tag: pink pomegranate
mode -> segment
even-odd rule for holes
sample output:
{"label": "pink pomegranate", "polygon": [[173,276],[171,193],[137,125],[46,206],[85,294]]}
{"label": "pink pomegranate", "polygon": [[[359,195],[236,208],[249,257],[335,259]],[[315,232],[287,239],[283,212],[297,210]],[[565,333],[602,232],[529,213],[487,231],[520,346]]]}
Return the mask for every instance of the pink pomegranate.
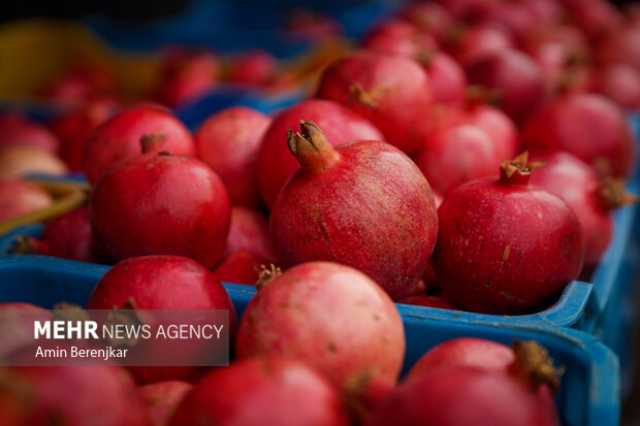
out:
{"label": "pink pomegranate", "polygon": [[308,365],[330,379],[333,384],[352,394],[366,393],[367,386],[372,383],[393,385],[396,381],[403,361],[405,344],[401,318],[394,304],[379,286],[365,275],[349,267],[327,262],[311,262],[294,267],[262,286],[257,295],[250,303],[242,318],[236,341],[236,353],[241,360],[255,356],[276,355],[298,360]]}
{"label": "pink pomegranate", "polygon": [[181,50],[173,50],[166,56],[162,71],[163,75],[157,95],[158,100],[165,105],[175,107],[185,104],[205,94],[216,86],[220,69],[220,63],[216,56],[208,52],[189,52]]}
{"label": "pink pomegranate", "polygon": [[[0,303],[0,322],[4,330],[10,330],[10,333],[3,333],[4,338],[0,342],[0,357],[6,362],[10,355],[18,357],[27,349],[29,352],[29,356],[33,356],[34,345],[36,342],[33,337],[34,329],[34,320],[47,321],[52,319],[51,311],[28,303],[22,303],[10,302],[8,303]],[[2,388],[0,385],[0,394],[2,394]],[[0,420],[3,418],[0,413]]]}
{"label": "pink pomegranate", "polygon": [[223,184],[219,177],[203,163],[195,159],[162,153],[152,152],[121,164],[105,175],[98,183],[91,194],[90,207],[91,217],[96,240],[102,253],[114,261],[136,256],[159,254],[169,254],[189,257],[208,267],[214,266],[224,255],[230,222],[230,202]]}
{"label": "pink pomegranate", "polygon": [[0,221],[4,221],[18,216],[49,207],[53,203],[53,199],[50,194],[43,189],[36,185],[26,181],[16,180],[6,180],[0,179]]}
{"label": "pink pomegranate", "polygon": [[507,49],[489,55],[485,55],[467,65],[466,70],[470,83],[481,87],[492,92],[502,109],[511,117],[518,122],[522,121],[538,107],[544,99],[545,89],[542,73],[538,65],[530,59],[526,55],[515,50]]}
{"label": "pink pomegranate", "polygon": [[289,134],[289,147],[300,163],[301,167],[282,190],[272,210],[270,221],[270,229],[280,259],[286,266],[316,260],[334,261],[357,268],[371,277],[395,299],[412,294],[415,287],[426,267],[434,246],[438,227],[434,201],[430,185],[411,160],[394,147],[378,141],[360,141],[333,148],[315,123],[304,121],[300,126],[301,132]]}
{"label": "pink pomegranate", "polygon": [[51,129],[62,142],[60,150],[60,155],[70,170],[79,172],[84,170],[84,152],[86,142],[96,127],[103,123],[112,116],[117,108],[117,102],[112,99],[105,98],[93,101],[87,104],[72,110],[68,113],[56,118],[50,125]]}
{"label": "pink pomegranate", "polygon": [[508,346],[489,340],[470,337],[462,337],[443,342],[431,349],[416,362],[409,373],[409,379],[413,380],[422,376],[432,370],[442,368],[464,366],[480,368],[493,371],[507,372],[510,365],[512,365],[515,359],[514,351]]}
{"label": "pink pomegranate", "polygon": [[235,207],[231,209],[231,222],[227,244],[227,253],[231,253],[243,250],[245,250],[265,259],[275,260],[276,256],[269,233],[268,224],[265,217],[260,213],[240,207]]}
{"label": "pink pomegranate", "polygon": [[0,133],[2,137],[0,140],[0,146],[9,145],[26,145],[41,148],[54,153],[58,150],[59,144],[59,140],[43,126],[29,120],[17,113],[4,113],[0,115]]}
{"label": "pink pomegranate", "polygon": [[508,371],[494,370],[466,365],[446,365],[424,371],[419,377],[409,380],[397,388],[373,412],[365,424],[369,426],[387,425],[408,426],[460,426],[472,424],[476,425],[507,426],[556,426],[560,424],[552,393],[558,385],[559,381],[558,375],[545,350],[533,342],[515,344],[515,359]]}
{"label": "pink pomegranate", "polygon": [[560,151],[543,155],[539,155],[534,158],[544,162],[545,166],[534,172],[531,177],[531,184],[539,187],[561,198],[573,209],[581,223],[585,239],[585,269],[591,271],[599,262],[611,239],[613,227],[611,212],[617,208],[634,200],[624,192],[624,187],[610,180],[602,181],[589,166],[569,153]]}
{"label": "pink pomegranate", "polygon": [[432,36],[419,30],[414,26],[406,22],[397,19],[384,22],[376,26],[365,38],[362,45],[366,49],[387,54],[397,55],[418,60],[424,56],[429,54],[437,48],[437,44]]}
{"label": "pink pomegranate", "polygon": [[209,374],[188,393],[178,409],[170,424],[174,426],[193,425],[240,426],[277,425],[304,426],[347,426],[349,422],[343,410],[340,397],[325,379],[303,363],[274,357],[249,359],[237,362],[228,368],[215,370]]}
{"label": "pink pomegranate", "polygon": [[431,108],[433,99],[432,91],[428,76],[415,61],[402,57],[371,52],[359,52],[338,61],[328,67],[321,77],[316,97],[332,100],[341,103],[369,120],[381,130],[387,142],[408,153],[416,152],[421,147],[422,133],[416,123],[423,121],[427,111]]}
{"label": "pink pomegranate", "polygon": [[438,281],[449,300],[464,309],[497,314],[510,314],[526,312],[537,308],[555,296],[571,281],[577,278],[581,272],[584,255],[584,237],[578,217],[561,199],[543,190],[528,185],[530,170],[525,153],[512,161],[502,163],[500,179],[489,178],[471,181],[449,192],[439,210],[440,227],[435,262]]}
{"label": "pink pomegranate", "polygon": [[488,135],[497,151],[498,158],[505,160],[513,158],[517,153],[519,144],[518,135],[518,131],[512,120],[500,110],[485,104],[471,102],[465,109],[465,122],[482,130]]}
{"label": "pink pomegranate", "polygon": [[0,146],[0,179],[16,179],[27,175],[36,174],[44,174],[53,176],[58,175],[63,175],[67,173],[67,169],[64,163],[54,154],[48,150],[34,146],[14,144],[10,145]]}
{"label": "pink pomegranate", "polygon": [[259,112],[246,107],[232,107],[217,113],[208,118],[195,134],[195,144],[198,158],[205,162],[221,177],[228,191],[233,204],[250,208],[257,208],[260,204],[260,196],[257,185],[256,162],[258,153],[263,136],[271,122],[269,117]]}
{"label": "pink pomegranate", "polygon": [[376,128],[365,119],[336,103],[328,101],[311,99],[302,102],[290,108],[283,111],[276,116],[264,136],[258,156],[257,170],[259,187],[263,198],[268,206],[272,207],[278,194],[290,177],[300,166],[287,147],[287,135],[290,130],[297,128],[302,120],[312,121],[325,130],[326,137],[331,144],[335,146],[356,140],[382,140],[382,135]]}
{"label": "pink pomegranate", "polygon": [[470,125],[459,125],[437,132],[427,139],[424,149],[416,159],[416,163],[436,192],[446,195],[448,191],[468,181],[473,179],[497,175],[502,159],[497,148],[490,137],[480,128]]}
{"label": "pink pomegranate", "polygon": [[227,80],[231,83],[256,87],[265,86],[276,76],[278,65],[277,61],[272,55],[267,52],[259,50],[255,50],[244,53],[233,58],[230,65],[227,76]]}
{"label": "pink pomegranate", "polygon": [[613,32],[618,29],[623,22],[623,18],[620,12],[612,4],[605,0],[564,0],[566,6],[570,11],[571,15],[575,22],[589,37],[594,38]]}
{"label": "pink pomegranate", "polygon": [[[100,281],[90,297],[87,307],[91,309],[112,309],[165,310],[205,310],[212,309],[229,311],[229,326],[233,329],[236,322],[234,307],[224,288],[215,276],[203,266],[190,259],[177,256],[143,256],[125,260],[115,265]],[[191,378],[198,373],[197,367],[185,367],[134,367],[130,369],[138,380],[143,383]],[[168,350],[166,345],[148,348],[152,357],[155,350],[162,351]],[[180,346],[181,350],[198,350],[197,347]]]}
{"label": "pink pomegranate", "polygon": [[102,365],[87,366],[67,365],[52,367],[25,367],[0,370],[1,382],[12,385],[0,387],[0,407],[9,408],[8,413],[4,408],[0,416],[3,425],[14,426],[48,426],[56,423],[71,426],[150,426],[145,407],[140,399],[130,378],[123,369]]}
{"label": "pink pomegranate", "polygon": [[628,65],[622,64],[614,64],[601,69],[595,80],[595,88],[597,92],[609,98],[615,102],[621,107],[628,110],[640,110],[640,71]]}
{"label": "pink pomegranate", "polygon": [[514,44],[510,36],[502,29],[493,25],[479,25],[464,29],[458,33],[454,33],[454,37],[449,41],[450,47],[454,54],[461,64],[466,65],[476,61],[486,56],[512,48]]}
{"label": "pink pomegranate", "polygon": [[625,64],[633,67],[640,72],[640,25],[624,27],[617,31],[612,32],[599,43],[596,50],[597,59],[604,64]]}
{"label": "pink pomegranate", "polygon": [[179,155],[190,156],[194,154],[194,145],[191,135],[184,125],[167,110],[161,107],[147,104],[127,109],[119,113],[97,128],[86,143],[84,159],[86,174],[91,183],[95,184],[102,175],[112,168],[125,160],[141,155],[140,145],[143,140],[147,150],[157,152],[164,151]]}
{"label": "pink pomegranate", "polygon": [[424,56],[420,61],[430,79],[434,101],[447,104],[456,105],[461,105],[465,99],[465,92],[467,84],[467,80],[464,71],[458,63],[450,56],[442,52],[437,52],[430,56]]}
{"label": "pink pomegranate", "polygon": [[426,32],[435,36],[437,40],[444,40],[454,25],[453,18],[447,10],[437,3],[433,2],[412,2],[401,10],[400,16],[410,22],[421,30]]}
{"label": "pink pomegranate", "polygon": [[151,426],[169,426],[171,420],[177,408],[186,395],[191,390],[192,385],[188,383],[180,381],[167,381],[146,385],[138,388],[138,394],[147,406],[151,422]]}
{"label": "pink pomegranate", "polygon": [[567,94],[548,103],[528,120],[523,131],[522,137],[524,145],[533,151],[556,150],[564,150],[574,155],[593,167],[602,175],[611,175],[624,178],[630,174],[634,161],[634,146],[629,126],[623,113],[616,105],[602,96],[591,94]]}

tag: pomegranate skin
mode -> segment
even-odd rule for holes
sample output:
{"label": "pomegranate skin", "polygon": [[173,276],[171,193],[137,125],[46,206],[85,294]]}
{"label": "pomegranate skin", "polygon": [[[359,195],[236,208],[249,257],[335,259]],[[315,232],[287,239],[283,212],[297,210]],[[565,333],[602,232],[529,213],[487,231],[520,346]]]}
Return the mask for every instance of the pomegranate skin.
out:
{"label": "pomegranate skin", "polygon": [[420,294],[421,295],[410,296],[397,302],[404,304],[438,308],[445,309],[457,309],[452,305],[445,299],[439,296],[434,296],[430,295]]}
{"label": "pomegranate skin", "polygon": [[222,111],[209,117],[196,133],[195,138],[196,149],[198,158],[205,162],[221,177],[228,191],[233,204],[250,208],[256,208],[260,206],[260,199],[255,168],[258,152],[263,136],[271,122],[269,117],[257,111],[244,107],[234,107]]}
{"label": "pomegranate skin", "polygon": [[230,221],[230,202],[223,184],[219,177],[204,164],[195,159],[152,152],[123,164],[104,176],[98,183],[92,193],[90,204],[91,218],[96,239],[101,253],[115,261],[137,256],[160,254],[179,255],[189,257],[208,267],[214,266],[224,254]]}
{"label": "pomegranate skin", "polygon": [[241,426],[277,425],[286,426],[346,426],[350,423],[342,409],[340,398],[325,379],[303,364],[295,361],[270,357],[252,359],[236,362],[227,368],[215,370],[202,379],[183,400],[171,422],[171,426],[196,425]]}
{"label": "pomegranate skin", "polygon": [[462,125],[449,128],[433,135],[426,141],[424,150],[416,159],[416,163],[429,182],[437,193],[444,194],[463,183],[473,179],[491,176],[495,176],[502,160],[493,142],[485,132],[477,127],[469,125]]}
{"label": "pomegranate skin", "polygon": [[241,250],[229,253],[215,271],[216,275],[220,281],[239,284],[255,285],[259,278],[262,265],[269,265],[272,261],[245,250]]}
{"label": "pomegranate skin", "polygon": [[60,156],[72,171],[82,172],[84,167],[84,157],[85,145],[95,128],[111,117],[117,108],[117,104],[113,99],[106,98],[93,101],[87,104],[73,110],[67,114],[57,118],[50,125],[51,129],[62,143],[60,149]]}
{"label": "pomegranate skin", "polygon": [[0,406],[4,406],[3,402],[14,401],[9,406],[19,414],[9,426],[47,426],[53,424],[63,424],[67,426],[150,426],[145,409],[129,376],[121,368],[103,365],[85,366],[67,365],[52,367],[24,367],[0,370],[1,377],[13,386],[0,388]]}
{"label": "pomegranate skin", "polygon": [[406,58],[374,52],[360,52],[337,61],[325,70],[320,80],[316,97],[332,100],[342,104],[371,121],[384,135],[385,141],[408,153],[413,153],[421,147],[422,133],[416,123],[423,121],[433,103],[432,89],[427,75],[416,62]]}
{"label": "pomegranate skin", "polygon": [[91,262],[95,260],[93,234],[89,216],[88,208],[82,207],[65,214],[47,223],[43,232],[43,239],[47,246],[47,254],[52,256],[82,261]]}
{"label": "pomegranate skin", "polygon": [[[88,309],[103,309],[126,308],[132,304],[136,309],[145,310],[161,309],[166,310],[196,310],[215,309],[228,311],[230,328],[235,329],[236,315],[234,307],[225,289],[213,274],[204,267],[191,259],[177,256],[143,256],[125,260],[117,264],[105,274],[94,290],[87,305]],[[131,371],[139,382],[144,383],[191,378],[198,373],[198,367],[131,367]],[[163,351],[167,347],[159,347],[158,350]]]}
{"label": "pomegranate skin", "polygon": [[484,104],[468,105],[465,111],[465,115],[464,122],[468,123],[481,129],[490,137],[497,151],[497,156],[502,160],[507,160],[516,156],[519,144],[518,137],[518,131],[512,120],[500,110]]}
{"label": "pomegranate skin", "polygon": [[556,152],[548,154],[535,156],[535,159],[545,162],[545,166],[535,171],[531,177],[531,184],[539,187],[563,199],[576,214],[582,226],[585,239],[585,270],[592,270],[598,263],[609,244],[613,230],[613,222],[610,209],[606,207],[600,196],[600,181],[597,175],[588,165],[569,153],[563,152]]}
{"label": "pomegranate skin", "polygon": [[544,99],[545,93],[545,82],[540,67],[524,54],[512,49],[508,49],[483,56],[469,64],[466,68],[467,77],[471,83],[485,88],[495,93],[502,108],[507,114],[517,122],[524,120],[539,106]]}
{"label": "pomegranate skin", "polygon": [[45,190],[34,184],[25,181],[17,180],[8,180],[0,179],[0,221],[4,221],[18,216],[48,207],[53,203],[53,198]]}
{"label": "pomegranate skin", "polygon": [[445,53],[437,52],[430,58],[423,59],[422,63],[431,82],[433,97],[435,102],[453,105],[461,105],[465,99],[465,92],[467,84],[467,80],[463,69],[455,60]]}
{"label": "pomegranate skin", "polygon": [[437,236],[438,223],[434,198],[429,184],[412,161],[397,149],[385,143],[372,141],[361,141],[335,148],[326,146],[340,157],[332,166],[316,173],[303,168],[294,175],[280,193],[270,217],[270,231],[280,260],[287,266],[315,260],[333,261],[359,269],[383,287],[394,300],[411,295],[428,264]]}
{"label": "pomegranate skin", "polygon": [[437,3],[431,2],[412,2],[401,9],[400,16],[419,28],[419,29],[435,36],[437,40],[444,40],[450,31],[451,28],[454,24],[453,19],[447,10]]}
{"label": "pomegranate skin", "polygon": [[595,87],[596,91],[616,102],[619,106],[628,110],[640,110],[640,72],[629,65],[621,64],[613,64],[601,70],[595,79]]}
{"label": "pomegranate skin", "polygon": [[560,292],[568,283],[578,277],[582,268],[584,253],[584,238],[580,223],[574,212],[559,198],[543,190],[519,183],[506,181],[489,178],[472,181],[458,187],[448,193],[439,209],[440,228],[435,259],[435,265],[438,281],[448,299],[458,306],[473,311],[501,314],[512,314],[526,312],[538,307]]}
{"label": "pomegranate skin", "polygon": [[259,50],[250,51],[233,58],[227,77],[228,81],[235,84],[257,87],[265,86],[273,80],[276,75],[278,65],[277,61],[272,55],[265,51]]}
{"label": "pomegranate skin", "polygon": [[227,244],[227,253],[231,253],[243,250],[250,252],[262,258],[273,260],[277,259],[275,253],[269,232],[268,224],[264,216],[258,212],[240,207],[235,207],[231,209],[231,222]]}
{"label": "pomegranate skin", "polygon": [[596,169],[600,174],[618,177],[626,177],[630,175],[634,162],[634,146],[630,129],[622,112],[614,103],[599,95],[591,94],[570,94],[558,98],[542,108],[527,121],[522,134],[524,146],[533,151],[562,150],[571,153]]}
{"label": "pomegranate skin", "polygon": [[546,386],[534,392],[507,374],[466,366],[453,366],[429,370],[417,379],[408,381],[399,387],[377,407],[369,417],[366,426],[465,426],[473,424],[479,426],[556,426],[560,424],[551,394]]}
{"label": "pomegranate skin", "polygon": [[300,103],[278,114],[274,119],[264,136],[258,156],[257,170],[259,187],[261,194],[268,207],[272,208],[278,194],[293,173],[299,168],[299,164],[289,150],[286,143],[288,131],[297,129],[302,119],[312,121],[323,129],[328,140],[333,145],[339,145],[356,140],[383,140],[382,135],[371,123],[337,103],[331,101],[311,99]]}
{"label": "pomegranate skin", "polygon": [[408,379],[413,380],[421,377],[430,371],[438,368],[464,366],[472,367],[495,371],[507,372],[510,365],[514,362],[515,358],[513,351],[510,347],[490,340],[468,337],[463,338],[458,338],[446,341],[437,345],[419,359],[410,370]]}
{"label": "pomegranate skin", "polygon": [[216,86],[220,67],[219,58],[208,52],[187,52],[179,50],[170,53],[165,59],[163,73],[164,75],[157,94],[158,100],[165,105],[172,107],[176,107],[189,102],[205,94]]}
{"label": "pomegranate skin", "polygon": [[165,381],[143,386],[138,388],[138,394],[147,406],[151,422],[151,426],[169,426],[169,423],[177,408],[185,396],[191,390],[192,385],[188,383],[180,381]]}
{"label": "pomegranate skin", "polygon": [[397,55],[418,60],[424,55],[428,54],[437,48],[437,42],[428,34],[420,31],[412,25],[406,22],[399,20],[392,20],[383,23],[374,28],[366,37],[361,45],[366,49],[383,53]]}
{"label": "pomegranate skin", "polygon": [[402,321],[394,304],[379,286],[363,274],[349,267],[327,262],[311,262],[291,268],[262,287],[255,298],[251,301],[241,321],[236,340],[236,353],[240,359],[268,355],[281,356],[298,360],[317,370],[342,390],[358,391],[349,388],[364,378],[368,378],[379,384],[393,385],[396,381],[402,365],[405,345]]}
{"label": "pomegranate skin", "polygon": [[0,142],[0,146],[17,144],[22,145],[34,146],[48,151],[54,153],[58,150],[59,142],[55,136],[44,127],[25,118],[19,114],[11,113],[0,114],[0,133],[2,137]]}
{"label": "pomegranate skin", "polygon": [[486,56],[512,48],[514,44],[509,35],[502,29],[493,25],[477,25],[463,31],[458,38],[453,40],[452,50],[456,58],[462,65],[467,65]]}
{"label": "pomegranate skin", "polygon": [[112,168],[125,160],[142,155],[141,140],[145,136],[153,138],[153,143],[147,145],[147,150],[157,152],[163,151],[186,156],[193,156],[195,152],[193,140],[187,128],[167,110],[161,107],[148,104],[130,108],[119,113],[97,128],[87,142],[84,154],[84,161],[85,171],[90,182],[96,184],[99,178]]}

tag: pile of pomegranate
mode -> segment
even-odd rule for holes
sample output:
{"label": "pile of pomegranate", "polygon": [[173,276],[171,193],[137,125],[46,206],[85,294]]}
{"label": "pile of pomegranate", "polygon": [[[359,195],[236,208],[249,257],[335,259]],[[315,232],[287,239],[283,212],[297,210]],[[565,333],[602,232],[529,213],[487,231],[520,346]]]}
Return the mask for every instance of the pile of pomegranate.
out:
{"label": "pile of pomegranate", "polygon": [[[78,367],[0,369],[0,424],[7,425],[313,425],[469,425],[485,418],[493,425],[559,425],[552,396],[561,381],[546,351],[534,342],[515,342],[512,347],[476,338],[455,339],[436,346],[420,360],[398,386],[405,350],[403,324],[395,303],[503,315],[529,314],[553,305],[568,284],[577,279],[589,281],[607,249],[613,233],[612,211],[639,200],[624,190],[637,158],[627,114],[640,109],[640,21],[636,13],[620,11],[604,0],[413,1],[370,29],[354,52],[328,65],[308,98],[271,116],[242,105],[214,112],[192,133],[170,109],[195,100],[221,83],[268,89],[288,80],[287,72],[269,52],[247,51],[226,60],[208,51],[173,48],[164,53],[157,87],[133,103],[118,95],[114,77],[105,69],[73,68],[37,94],[64,109],[51,123],[43,124],[16,113],[1,113],[0,122],[0,224],[15,224],[32,217],[45,218],[42,236],[21,238],[14,251],[115,265],[97,285],[86,307],[93,309],[223,309],[231,313],[235,359],[227,369]],[[32,174],[63,175],[82,172],[91,186],[85,201],[64,209],[56,188],[24,177]],[[222,282],[255,286],[256,294],[242,315],[238,316]],[[46,314],[27,304],[0,304],[0,316],[20,309]],[[104,416],[92,423],[96,411]]]}

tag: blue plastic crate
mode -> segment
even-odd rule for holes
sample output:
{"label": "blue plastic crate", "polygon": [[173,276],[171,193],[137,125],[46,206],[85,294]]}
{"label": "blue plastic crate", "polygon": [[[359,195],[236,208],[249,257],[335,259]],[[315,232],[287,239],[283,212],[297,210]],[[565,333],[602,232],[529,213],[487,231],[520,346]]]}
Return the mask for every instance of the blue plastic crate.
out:
{"label": "blue plastic crate", "polygon": [[[489,339],[509,344],[514,340],[536,340],[547,348],[558,365],[565,369],[561,387],[558,393],[557,402],[564,424],[570,426],[600,426],[617,425],[619,420],[618,365],[615,355],[591,336],[575,330],[562,330],[550,327],[499,323],[492,324],[484,321],[466,321],[444,320],[427,315],[424,310],[398,305],[404,323],[407,345],[404,372],[419,359],[421,355],[439,343],[456,337],[471,336]],[[19,301],[32,303],[49,308],[62,301],[84,305],[96,283],[109,267],[70,261],[61,261],[50,258],[6,257],[0,259],[0,301]],[[226,284],[225,286],[239,313],[243,312],[254,293],[249,286]]]}

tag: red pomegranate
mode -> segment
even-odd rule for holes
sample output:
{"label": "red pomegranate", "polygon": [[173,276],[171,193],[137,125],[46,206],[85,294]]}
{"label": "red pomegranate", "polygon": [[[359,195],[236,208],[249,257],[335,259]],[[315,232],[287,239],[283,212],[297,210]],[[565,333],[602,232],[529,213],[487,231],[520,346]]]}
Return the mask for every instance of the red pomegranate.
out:
{"label": "red pomegranate", "polygon": [[198,158],[205,162],[221,177],[228,191],[233,204],[250,208],[257,208],[260,204],[260,196],[257,185],[256,162],[258,153],[263,136],[271,122],[269,117],[259,112],[246,107],[232,107],[210,116],[198,130],[195,135],[196,150]]}
{"label": "red pomegranate", "polygon": [[500,110],[485,104],[472,102],[465,108],[464,122],[479,128],[485,132],[492,141],[497,151],[498,158],[502,160],[510,159],[516,156],[519,144],[517,127],[510,118]]}
{"label": "red pomegranate", "polygon": [[228,70],[227,79],[230,83],[258,87],[265,86],[271,82],[276,76],[278,66],[278,62],[272,55],[265,51],[257,50],[247,52],[232,58],[230,66]]}
{"label": "red pomegranate", "polygon": [[54,153],[58,150],[59,142],[56,137],[52,134],[43,126],[29,120],[17,113],[2,113],[0,116],[0,133],[2,137],[0,141],[0,146],[18,144],[38,147]]}
{"label": "red pomegranate", "polygon": [[169,426],[171,420],[177,408],[186,395],[191,390],[192,385],[188,383],[179,381],[167,381],[146,385],[138,388],[138,394],[147,406],[151,422],[151,426]]}
{"label": "red pomegranate", "polygon": [[343,410],[340,397],[325,379],[303,363],[274,357],[251,359],[237,362],[228,368],[215,370],[209,374],[188,393],[178,409],[170,424],[174,426],[192,425],[243,426],[275,425],[336,426],[347,426],[349,422]]}
{"label": "red pomegranate", "polygon": [[302,120],[312,121],[325,130],[325,134],[329,142],[334,146],[357,140],[382,140],[382,135],[376,128],[365,119],[336,103],[328,101],[311,99],[302,102],[277,114],[263,138],[258,156],[257,168],[259,188],[263,198],[268,206],[272,207],[278,194],[290,177],[300,166],[287,147],[287,135],[290,130],[297,128]]}
{"label": "red pomegranate", "polygon": [[418,64],[411,60],[403,57],[371,52],[360,52],[337,61],[325,70],[319,82],[317,97],[338,102],[367,118],[382,131],[386,141],[408,153],[416,152],[421,146],[422,136],[421,127],[415,124],[422,122],[432,105],[433,98],[431,86],[428,77]]}
{"label": "red pomegranate", "polygon": [[578,217],[561,199],[543,190],[528,185],[530,170],[525,153],[512,161],[504,162],[501,168],[501,177],[497,180],[490,178],[471,181],[456,188],[447,194],[439,210],[440,227],[435,258],[435,266],[439,284],[451,301],[462,308],[474,311],[502,314],[522,313],[537,308],[555,296],[571,281],[577,278],[581,272],[584,255],[584,237]]}
{"label": "red pomegranate", "polygon": [[400,16],[419,28],[419,29],[435,36],[437,40],[444,40],[447,36],[454,24],[453,18],[447,10],[439,4],[434,2],[411,2],[400,11]]}
{"label": "red pomegranate", "polygon": [[122,164],[105,175],[98,183],[91,194],[90,207],[92,222],[96,240],[102,253],[114,261],[136,256],[159,254],[169,254],[191,257],[209,268],[221,260],[225,250],[230,220],[230,201],[221,179],[203,163],[193,158],[176,156],[164,153],[151,152]]}
{"label": "red pomegranate", "polygon": [[261,272],[263,268],[271,264],[272,260],[259,256],[252,252],[245,250],[240,250],[229,253],[220,265],[215,269],[215,273],[218,279],[223,282],[239,284],[256,285],[259,281]]}
{"label": "red pomegranate", "polygon": [[624,27],[617,31],[612,32],[599,43],[596,49],[596,56],[599,61],[604,64],[625,64],[633,67],[640,72],[640,25]]}
{"label": "red pomegranate", "polygon": [[640,110],[640,71],[628,65],[622,64],[615,64],[602,68],[595,78],[595,90],[599,93],[609,98],[615,102],[621,107],[629,111]]}
{"label": "red pomegranate", "polygon": [[456,309],[451,303],[441,296],[421,294],[407,297],[398,301],[398,303],[420,306],[437,308],[446,309]]}
{"label": "red pomegranate", "polygon": [[26,181],[16,180],[8,180],[0,179],[0,222],[25,214],[48,207],[53,203],[53,199],[50,194],[43,189],[36,185]]}
{"label": "red pomegranate", "polygon": [[374,141],[360,141],[333,148],[315,123],[304,121],[300,126],[301,132],[289,134],[289,147],[301,166],[280,193],[270,217],[270,229],[280,260],[286,265],[318,260],[334,261],[357,268],[370,276],[395,299],[412,294],[415,287],[426,267],[434,246],[438,227],[434,201],[430,185],[411,160],[397,149],[385,143]]}
{"label": "red pomegranate", "polygon": [[477,25],[464,29],[458,33],[452,33],[455,35],[449,41],[450,49],[461,64],[466,65],[476,61],[486,56],[512,48],[514,44],[510,36],[502,29],[493,25]]}
{"label": "red pomegranate", "polygon": [[547,104],[529,119],[525,126],[522,135],[524,145],[533,151],[556,150],[564,150],[574,155],[593,167],[603,175],[611,175],[624,178],[630,174],[634,161],[634,146],[629,126],[624,115],[616,105],[602,96],[591,94],[566,94]]}
{"label": "red pomegranate", "polygon": [[243,315],[236,339],[236,353],[240,359],[258,356],[280,356],[301,361],[321,373],[342,390],[355,394],[365,393],[369,383],[392,384],[396,382],[403,360],[405,343],[401,318],[394,304],[379,286],[365,275],[349,267],[327,262],[311,262],[294,267],[263,285]]}
{"label": "red pomegranate", "polygon": [[535,159],[544,162],[545,166],[534,172],[530,180],[531,184],[539,187],[561,198],[573,209],[581,223],[585,239],[585,267],[586,271],[592,271],[599,262],[611,239],[613,227],[611,212],[617,208],[634,201],[633,197],[626,194],[623,185],[610,180],[602,181],[588,165],[567,152],[558,151],[553,153],[535,156]]}
{"label": "red pomegranate", "polygon": [[190,156],[194,154],[194,145],[191,135],[184,125],[167,110],[161,107],[147,104],[127,109],[119,113],[97,128],[86,143],[84,159],[85,171],[90,182],[95,184],[102,175],[112,168],[125,160],[141,155],[140,145],[143,140],[147,150],[157,152],[164,151],[179,155]]}
{"label": "red pomegranate", "polygon": [[383,53],[397,55],[418,60],[422,57],[429,54],[437,48],[437,44],[432,36],[419,30],[415,26],[400,20],[396,19],[381,23],[375,27],[364,39],[362,46],[366,49]]}
{"label": "red pomegranate", "polygon": [[84,207],[80,207],[52,220],[45,225],[42,238],[47,248],[47,255],[58,257],[88,262],[95,262],[93,233],[90,221],[88,208]]}
{"label": "red pomegranate", "polygon": [[219,59],[210,52],[190,52],[179,49],[170,51],[166,57],[163,66],[161,82],[156,96],[162,104],[172,107],[176,107],[189,102],[205,94],[216,86],[220,69]]}
{"label": "red pomegranate", "polygon": [[239,207],[235,207],[231,209],[231,222],[227,244],[227,253],[231,253],[243,250],[245,250],[265,259],[275,260],[276,256],[269,233],[268,224],[264,216],[258,212]]}
{"label": "red pomegranate", "polygon": [[515,359],[507,371],[495,370],[466,365],[446,365],[424,371],[419,377],[409,380],[397,388],[375,409],[365,424],[369,426],[395,425],[400,426],[463,426],[469,425],[514,426],[556,426],[560,424],[552,393],[559,384],[558,375],[545,350],[532,341],[514,344]]}

